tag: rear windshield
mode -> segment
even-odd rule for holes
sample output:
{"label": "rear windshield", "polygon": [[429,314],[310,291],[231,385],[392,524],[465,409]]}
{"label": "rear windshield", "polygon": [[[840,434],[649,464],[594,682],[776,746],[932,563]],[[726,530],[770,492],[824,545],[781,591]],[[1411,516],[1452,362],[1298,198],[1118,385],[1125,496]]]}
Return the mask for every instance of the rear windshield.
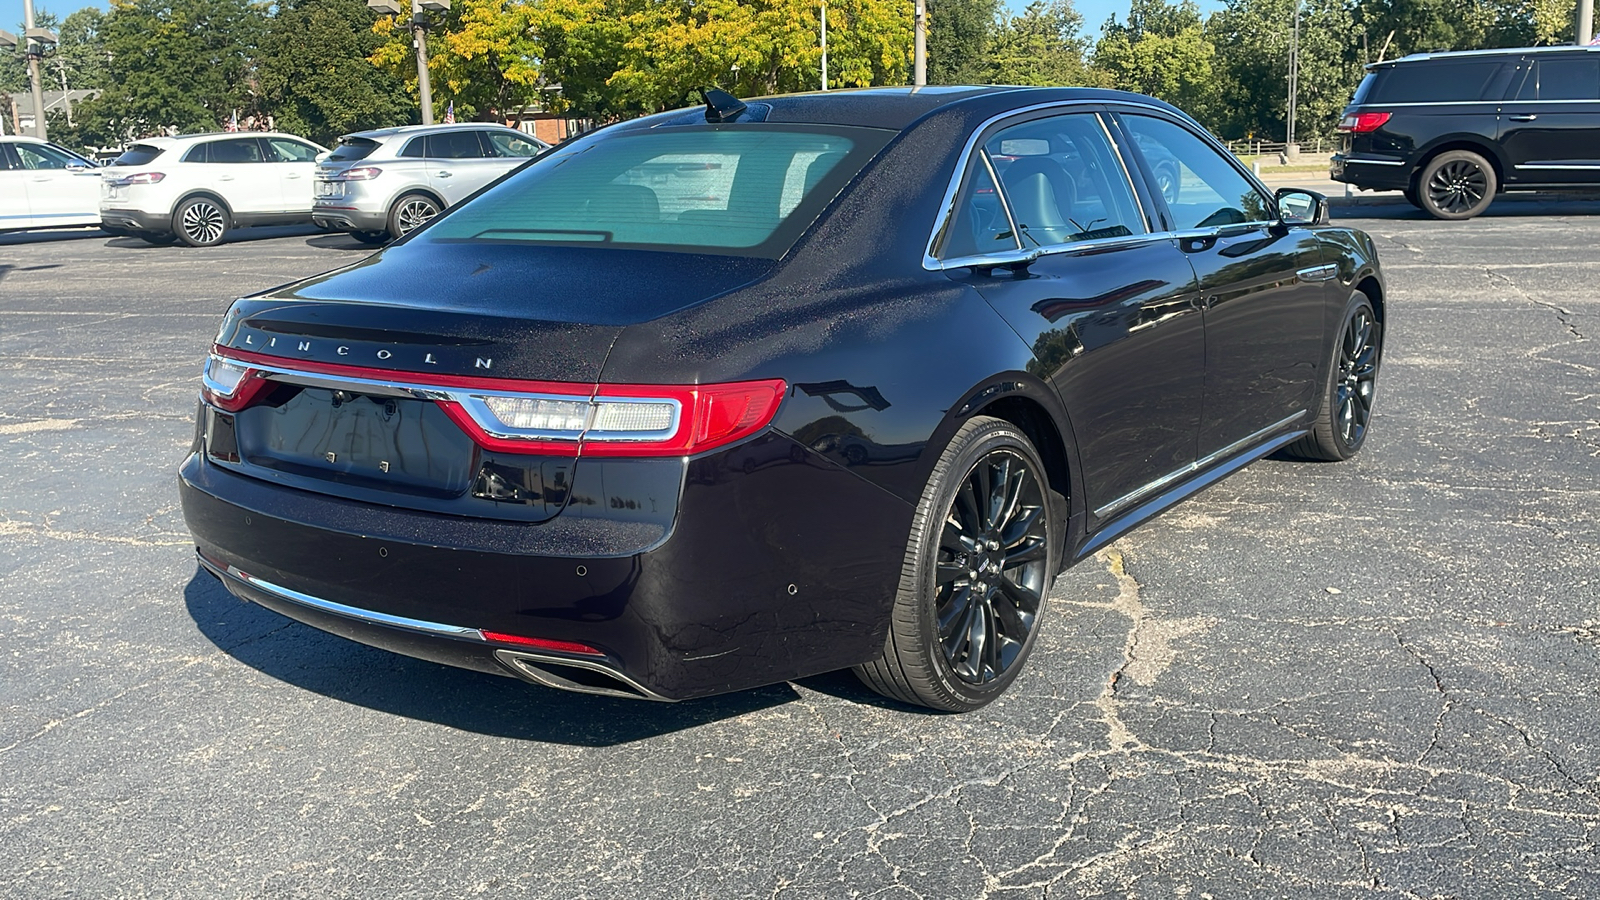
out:
{"label": "rear windshield", "polygon": [[1438,60],[1398,65],[1378,73],[1378,81],[1368,92],[1374,95],[1364,101],[1370,103],[1429,103],[1482,101],[1487,99],[1500,100],[1499,91],[1491,99],[1486,92],[1503,66],[1513,65],[1501,58],[1469,60]]}
{"label": "rear windshield", "polygon": [[366,158],[380,145],[378,141],[364,138],[343,138],[327,158],[327,161],[357,161]]}
{"label": "rear windshield", "polygon": [[154,145],[135,144],[126,150],[114,161],[113,166],[142,166],[148,164],[161,155],[163,149]]}
{"label": "rear windshield", "polygon": [[821,209],[894,133],[880,129],[746,123],[719,127],[673,127],[611,137],[601,134],[531,164],[509,180],[445,216],[419,237],[432,242],[521,243],[616,247],[776,258],[783,254]]}

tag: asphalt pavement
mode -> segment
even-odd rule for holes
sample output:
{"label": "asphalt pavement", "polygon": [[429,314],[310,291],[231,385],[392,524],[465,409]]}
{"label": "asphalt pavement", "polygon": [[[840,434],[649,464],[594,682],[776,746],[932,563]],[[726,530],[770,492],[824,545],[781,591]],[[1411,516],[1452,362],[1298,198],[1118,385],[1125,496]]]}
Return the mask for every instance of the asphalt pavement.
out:
{"label": "asphalt pavement", "polygon": [[175,492],[175,469],[189,442],[200,363],[230,298],[364,258],[355,241],[293,229],[252,233],[208,251],[98,237],[0,236],[0,897],[523,898],[1600,897],[1600,603],[1600,201],[1520,202],[1465,223],[1434,222],[1406,205],[1335,210],[1338,219],[1375,235],[1389,281],[1389,334],[1373,432],[1363,453],[1341,465],[1262,460],[1116,543],[1058,580],[1029,669],[1005,698],[975,715],[936,715],[882,701],[844,673],[674,706],[567,694],[366,649],[238,601],[196,568]]}

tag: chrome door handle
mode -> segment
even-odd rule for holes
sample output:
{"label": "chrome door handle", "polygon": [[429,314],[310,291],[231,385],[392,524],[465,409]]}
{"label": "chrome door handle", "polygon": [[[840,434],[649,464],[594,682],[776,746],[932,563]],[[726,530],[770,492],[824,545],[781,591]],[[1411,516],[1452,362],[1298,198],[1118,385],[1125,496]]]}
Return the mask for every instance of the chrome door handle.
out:
{"label": "chrome door handle", "polygon": [[436,177],[445,178],[453,177],[451,172],[445,171],[441,171],[436,173]]}
{"label": "chrome door handle", "polygon": [[1515,115],[1507,117],[1510,121],[1523,122],[1530,122],[1537,119],[1537,115],[1533,114],[1527,114],[1525,115]]}
{"label": "chrome door handle", "polygon": [[222,181],[230,181],[234,180],[235,176],[223,175],[219,175],[217,180]]}

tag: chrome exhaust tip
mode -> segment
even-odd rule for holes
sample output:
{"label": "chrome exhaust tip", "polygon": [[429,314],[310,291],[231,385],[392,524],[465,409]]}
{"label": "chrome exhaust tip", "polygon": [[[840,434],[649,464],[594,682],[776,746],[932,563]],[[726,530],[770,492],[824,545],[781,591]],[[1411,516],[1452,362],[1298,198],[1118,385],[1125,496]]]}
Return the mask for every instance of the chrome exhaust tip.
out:
{"label": "chrome exhaust tip", "polygon": [[545,687],[566,691],[629,699],[639,699],[663,702],[676,702],[649,690],[603,662],[586,660],[514,650],[498,649],[493,652],[496,659],[518,677]]}

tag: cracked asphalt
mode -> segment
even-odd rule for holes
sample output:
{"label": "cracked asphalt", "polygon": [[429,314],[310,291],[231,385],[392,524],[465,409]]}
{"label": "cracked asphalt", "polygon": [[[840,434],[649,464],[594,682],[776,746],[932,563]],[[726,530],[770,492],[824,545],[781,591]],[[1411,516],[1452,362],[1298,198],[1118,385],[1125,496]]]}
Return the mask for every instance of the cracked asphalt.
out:
{"label": "cracked asphalt", "polygon": [[1407,206],[1345,209],[1341,218],[1375,235],[1389,279],[1389,335],[1373,433],[1363,454],[1342,465],[1263,460],[1116,543],[1058,580],[1030,668],[1005,699],[972,716],[936,716],[880,701],[842,673],[691,704],[659,705],[571,695],[365,649],[235,600],[196,569],[174,490],[174,470],[188,443],[200,361],[229,298],[359,259],[365,251],[346,239],[278,229],[202,252],[96,237],[0,237],[0,897],[57,897],[1136,898],[1600,897],[1600,609],[1600,205],[1507,201],[1469,223],[1431,222]]}

